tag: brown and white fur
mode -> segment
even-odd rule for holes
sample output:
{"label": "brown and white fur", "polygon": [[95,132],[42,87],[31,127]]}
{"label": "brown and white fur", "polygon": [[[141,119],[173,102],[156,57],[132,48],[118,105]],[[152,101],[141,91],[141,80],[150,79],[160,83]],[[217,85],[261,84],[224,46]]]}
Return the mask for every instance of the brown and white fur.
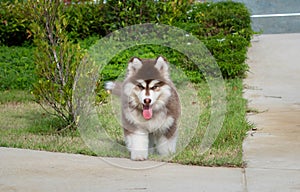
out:
{"label": "brown and white fur", "polygon": [[110,82],[106,83],[106,89],[110,90],[114,93],[121,96],[122,112],[122,125],[124,132],[126,145],[131,153],[131,160],[143,160],[147,159],[149,151],[154,153],[154,148],[161,155],[165,156],[174,153],[176,150],[177,130],[177,124],[181,111],[179,99],[178,95],[169,75],[169,64],[163,57],[159,57],[156,59],[140,59],[135,57],[130,60],[128,64],[126,77],[122,84]]}

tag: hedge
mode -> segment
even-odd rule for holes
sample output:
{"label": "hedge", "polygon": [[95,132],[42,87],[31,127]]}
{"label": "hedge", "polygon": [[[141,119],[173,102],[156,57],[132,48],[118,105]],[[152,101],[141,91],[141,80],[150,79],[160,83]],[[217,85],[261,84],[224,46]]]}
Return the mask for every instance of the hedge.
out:
{"label": "hedge", "polygon": [[35,68],[33,56],[34,48],[30,47],[12,47],[0,46],[0,90],[17,89],[32,89],[32,83],[36,81],[36,77],[34,73]]}
{"label": "hedge", "polygon": [[[107,0],[106,3],[85,3],[66,5],[65,12],[68,22],[67,32],[74,43],[87,41],[85,39],[93,39],[102,37],[117,29],[135,24],[146,23],[160,23],[175,26],[184,29],[197,37],[204,43],[215,58],[225,78],[238,78],[243,77],[248,68],[245,62],[247,49],[253,32],[251,28],[250,14],[244,4],[230,1],[213,3],[209,2],[201,3],[193,3],[189,0],[175,1],[152,1],[144,0],[140,1],[132,0]],[[26,17],[26,3],[16,1],[13,3],[0,1],[0,45],[5,46],[31,44],[33,37],[30,27],[31,22],[30,18]],[[188,63],[181,55],[171,50],[156,47],[147,55],[165,53],[172,58],[174,62]],[[117,65],[107,69],[115,73],[106,72],[107,79],[116,77],[115,69],[120,69],[122,65],[118,65],[121,61],[123,65],[127,62],[127,57],[120,55],[120,58],[115,58],[110,64]],[[188,69],[186,73],[193,74],[189,77],[196,80],[193,81],[198,81],[201,77],[198,72]],[[126,55],[134,54],[134,52],[127,52]],[[87,44],[84,48],[89,48]],[[0,62],[3,62],[0,57]]]}

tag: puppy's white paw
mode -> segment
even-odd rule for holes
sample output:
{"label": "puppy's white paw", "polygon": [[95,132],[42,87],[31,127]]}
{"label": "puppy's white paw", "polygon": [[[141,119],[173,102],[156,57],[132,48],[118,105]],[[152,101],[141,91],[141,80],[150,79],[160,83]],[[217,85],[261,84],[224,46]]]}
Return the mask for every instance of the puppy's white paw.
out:
{"label": "puppy's white paw", "polygon": [[148,157],[148,152],[149,151],[145,150],[140,151],[142,150],[136,151],[138,150],[132,150],[131,153],[131,160],[138,161],[143,161],[147,159]]}

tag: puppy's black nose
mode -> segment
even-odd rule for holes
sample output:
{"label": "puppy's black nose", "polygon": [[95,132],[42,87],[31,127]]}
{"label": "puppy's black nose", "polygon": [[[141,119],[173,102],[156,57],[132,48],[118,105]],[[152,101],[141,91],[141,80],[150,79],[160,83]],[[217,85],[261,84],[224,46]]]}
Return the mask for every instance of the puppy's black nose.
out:
{"label": "puppy's black nose", "polygon": [[146,98],[145,100],[144,98],[144,104],[150,104],[151,103],[151,99],[150,98]]}

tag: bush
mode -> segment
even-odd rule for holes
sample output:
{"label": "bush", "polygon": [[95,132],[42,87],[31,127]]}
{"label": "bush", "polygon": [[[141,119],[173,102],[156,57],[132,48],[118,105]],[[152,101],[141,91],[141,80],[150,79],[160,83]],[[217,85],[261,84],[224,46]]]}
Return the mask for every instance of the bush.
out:
{"label": "bush", "polygon": [[[116,79],[120,75],[124,74],[127,66],[127,62],[134,56],[137,56],[141,58],[155,58],[159,55],[163,55],[170,63],[178,69],[182,70],[184,72],[191,82],[195,82],[195,83],[199,82],[203,80],[203,76],[199,72],[199,68],[196,66],[183,54],[174,49],[158,45],[143,45],[141,46],[135,46],[128,49],[115,56],[104,68],[101,73],[102,81],[107,81]],[[176,81],[175,77],[172,79]]]}
{"label": "bush", "polygon": [[66,18],[68,21],[68,27],[67,25],[66,30],[69,34],[67,35],[72,39],[84,39],[91,36],[105,36],[106,32],[104,28],[103,27],[105,24],[105,19],[104,21],[105,16],[103,10],[103,4],[96,5],[94,4],[72,4],[65,9]]}
{"label": "bush", "polygon": [[[75,42],[81,44],[86,50],[98,38],[102,37],[117,29],[135,24],[144,23],[160,23],[175,26],[183,29],[198,37],[204,43],[215,58],[225,78],[230,78],[243,77],[248,68],[245,62],[247,49],[253,32],[251,28],[250,17],[250,13],[243,4],[234,2],[202,3],[193,3],[189,0],[177,1],[161,1],[109,0],[104,3],[93,4],[87,3],[64,5],[66,25],[65,29],[66,35]],[[0,10],[0,42],[9,45],[26,43],[28,37],[33,38],[32,30],[29,30],[29,25],[33,20],[29,18],[27,13],[22,18],[19,13],[23,11],[28,4],[17,3],[17,0],[14,4],[2,3]],[[140,56],[151,56],[164,55],[169,59],[171,63],[182,63],[182,66],[190,78],[195,82],[201,80],[201,75],[191,64],[185,57],[167,48],[151,47],[147,46],[136,52],[137,48],[130,49],[113,60],[104,72],[105,79],[111,79],[116,77],[119,70],[127,64],[128,58],[135,55]],[[9,26],[5,24],[9,21]]]}
{"label": "bush", "polygon": [[21,4],[16,0],[14,3],[2,1],[0,1],[0,45],[17,46],[21,45],[25,42],[27,41],[31,41],[32,39],[31,33],[29,29],[29,25],[31,22],[29,18],[25,17],[21,14],[20,13],[24,12],[25,7],[22,2]]}
{"label": "bush", "polygon": [[30,47],[12,47],[0,46],[0,90],[17,89],[24,90],[28,90],[32,88],[32,84],[36,81],[36,76],[34,73],[35,66],[34,61],[34,55],[33,57],[34,48]]}
{"label": "bush", "polygon": [[[201,38],[205,37],[214,36],[222,34],[224,35],[235,34],[242,36],[248,40],[250,40],[253,33],[251,27],[250,13],[244,4],[228,1],[227,2],[209,3],[198,3],[192,6],[192,7],[187,13],[182,20],[185,22],[179,22],[179,26],[194,34]],[[186,22],[189,25],[185,25]]]}
{"label": "bush", "polygon": [[226,35],[218,34],[220,35],[205,38],[202,41],[210,51],[216,60],[219,66],[221,71],[224,78],[240,78],[244,77],[245,73],[248,69],[248,65],[245,63],[247,56],[247,48],[249,45],[249,41],[245,38],[241,36],[233,34]]}
{"label": "bush", "polygon": [[38,2],[34,0],[27,0],[28,6],[28,11],[31,15],[33,21],[31,28],[34,34],[34,42],[37,47],[35,54],[36,73],[38,80],[34,85],[33,93],[38,104],[50,106],[55,111],[57,116],[65,122],[68,127],[72,127],[75,120],[75,111],[72,100],[73,96],[73,88],[77,67],[82,62],[84,54],[79,45],[72,42],[67,36],[66,28],[67,24],[67,20],[64,11],[64,5],[58,0]]}
{"label": "bush", "polygon": [[[197,3],[193,4],[189,1],[123,1],[109,0],[106,6],[102,7],[105,14],[105,19],[103,27],[106,34],[117,29],[135,24],[151,22],[154,23],[161,23],[175,26],[183,29],[198,37],[207,47],[214,57],[215,57],[224,78],[242,78],[249,67],[245,64],[247,48],[249,46],[251,37],[253,33],[251,27],[250,14],[246,7],[241,3],[229,2],[207,3]],[[103,75],[108,78],[115,78],[118,73],[114,70],[120,70],[122,66],[126,65],[129,56],[139,55],[141,58],[144,53],[148,53],[148,56],[152,55],[155,57],[158,55],[164,55],[172,60],[176,63],[188,64],[188,66],[182,66],[190,79],[195,82],[201,80],[201,76],[195,67],[190,67],[191,63],[184,57],[180,54],[172,54],[168,48],[162,49],[158,49],[154,47],[150,50],[149,47],[141,47],[138,55],[135,48],[127,51],[117,59],[117,58],[110,63],[117,66],[108,66]]]}
{"label": "bush", "polygon": [[105,29],[106,33],[107,34],[121,28],[132,25],[136,24],[156,22],[156,18],[158,13],[156,8],[156,4],[158,4],[154,1],[144,0],[139,1],[133,0],[108,0],[105,6],[103,11],[105,12],[104,17],[104,23],[103,28]]}
{"label": "bush", "polygon": [[248,68],[247,64],[245,63],[247,50],[253,33],[251,26],[250,13],[244,4],[228,1],[229,2],[207,3],[198,3],[193,5],[190,10],[188,10],[186,15],[183,15],[180,21],[174,24],[174,25],[187,31],[198,37],[206,46],[216,60],[224,78],[243,78]]}

